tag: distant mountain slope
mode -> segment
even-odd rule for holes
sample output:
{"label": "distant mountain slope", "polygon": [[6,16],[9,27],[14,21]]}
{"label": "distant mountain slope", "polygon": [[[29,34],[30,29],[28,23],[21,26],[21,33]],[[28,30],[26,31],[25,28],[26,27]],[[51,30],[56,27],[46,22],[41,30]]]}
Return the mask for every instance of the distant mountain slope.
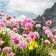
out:
{"label": "distant mountain slope", "polygon": [[53,26],[56,26],[56,3],[54,3],[54,5],[50,8],[46,9],[43,14],[43,15],[41,16],[46,18],[46,20],[51,19],[53,22]]}

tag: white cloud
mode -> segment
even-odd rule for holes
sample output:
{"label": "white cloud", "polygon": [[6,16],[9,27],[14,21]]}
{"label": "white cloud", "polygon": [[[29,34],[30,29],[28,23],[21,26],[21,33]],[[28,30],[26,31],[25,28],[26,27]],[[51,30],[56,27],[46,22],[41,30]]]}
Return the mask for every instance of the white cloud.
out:
{"label": "white cloud", "polygon": [[[41,15],[47,7],[48,8],[52,7],[52,5],[54,4],[54,2],[56,2],[56,0],[0,0],[0,10],[2,8],[2,9],[5,9],[7,12],[6,13],[9,12],[9,14],[13,14],[18,16],[19,15],[20,16],[22,14],[26,15],[25,15],[30,17],[31,16],[32,18],[35,18],[37,15]],[[1,3],[2,1],[3,3]],[[3,4],[4,3],[4,5]],[[36,16],[35,15],[36,14]],[[29,15],[31,15],[29,16]],[[28,12],[29,12],[29,13]],[[28,13],[28,14],[27,13]],[[33,14],[34,14],[34,15]],[[33,17],[32,17],[33,16]]]}
{"label": "white cloud", "polygon": [[9,10],[6,11],[13,12],[11,11],[15,12],[13,11],[20,11],[18,10],[25,11],[29,11],[34,13],[38,15],[40,14],[41,15],[44,11],[45,9],[50,7],[54,4],[53,3],[52,1],[54,1],[54,0],[50,1],[52,0],[11,0],[9,3],[8,8]]}

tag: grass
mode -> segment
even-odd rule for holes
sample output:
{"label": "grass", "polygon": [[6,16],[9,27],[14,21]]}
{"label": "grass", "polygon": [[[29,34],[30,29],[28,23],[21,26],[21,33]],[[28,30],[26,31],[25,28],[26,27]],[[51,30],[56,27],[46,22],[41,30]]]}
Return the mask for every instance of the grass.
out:
{"label": "grass", "polygon": [[53,49],[52,52],[54,54],[56,54],[56,49]]}

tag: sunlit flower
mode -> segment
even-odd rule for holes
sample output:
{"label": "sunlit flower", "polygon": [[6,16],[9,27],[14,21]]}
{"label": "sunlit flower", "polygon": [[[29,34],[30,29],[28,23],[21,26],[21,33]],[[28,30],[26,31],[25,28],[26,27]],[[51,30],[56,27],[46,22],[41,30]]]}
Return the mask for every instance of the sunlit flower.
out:
{"label": "sunlit flower", "polygon": [[33,50],[34,48],[38,47],[38,43],[35,41],[31,41],[29,45],[29,50]]}
{"label": "sunlit flower", "polygon": [[45,45],[49,45],[50,43],[50,41],[48,40],[46,40],[44,41]]}
{"label": "sunlit flower", "polygon": [[29,47],[29,50],[33,50],[34,48],[31,44]]}
{"label": "sunlit flower", "polygon": [[36,41],[32,41],[31,43],[30,41],[30,46],[31,44],[34,48],[37,47],[38,47],[38,43]]}

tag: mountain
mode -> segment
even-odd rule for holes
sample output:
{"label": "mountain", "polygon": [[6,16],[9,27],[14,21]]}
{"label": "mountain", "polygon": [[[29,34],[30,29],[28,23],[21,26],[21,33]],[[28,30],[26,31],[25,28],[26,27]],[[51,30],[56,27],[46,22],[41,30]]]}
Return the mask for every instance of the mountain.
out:
{"label": "mountain", "polygon": [[56,1],[52,7],[45,10],[42,16],[43,17],[47,20],[52,20],[53,24],[53,26],[56,26]]}
{"label": "mountain", "polygon": [[56,25],[56,1],[53,6],[51,8],[47,8],[41,16],[40,15],[35,19],[33,20],[38,21],[38,20],[41,21],[42,19],[42,22],[44,17],[46,20],[52,20],[53,24],[52,23],[52,27],[55,27]]}

